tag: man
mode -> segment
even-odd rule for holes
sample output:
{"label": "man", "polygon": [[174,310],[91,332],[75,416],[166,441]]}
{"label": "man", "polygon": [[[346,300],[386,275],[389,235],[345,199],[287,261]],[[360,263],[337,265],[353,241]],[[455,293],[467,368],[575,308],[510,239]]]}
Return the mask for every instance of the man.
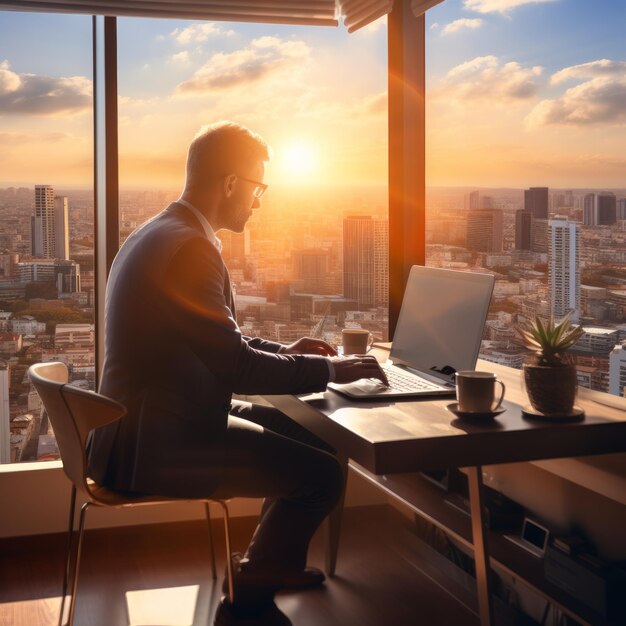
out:
{"label": "man", "polygon": [[236,574],[236,607],[223,604],[217,618],[254,614],[265,619],[276,613],[272,600],[275,590],[286,586],[301,588],[321,583],[322,572],[305,569],[309,540],[325,516],[333,509],[343,489],[343,470],[327,446],[276,411],[242,404],[232,407],[231,394],[273,394],[323,391],[330,379],[343,383],[370,376],[387,381],[373,357],[337,358],[332,348],[323,341],[305,338],[287,346],[257,338],[243,337],[237,325],[231,284],[215,232],[225,229],[241,233],[267,186],[262,182],[269,149],[261,137],[234,123],[220,122],[202,129],[189,148],[185,186],[181,198],[134,232],[123,245],[112,265],[107,287],[105,321],[105,355],[100,392],[123,403],[129,411],[124,418],[94,433],[90,451],[90,472],[95,481],[115,489],[177,497],[266,497],[259,524]]}

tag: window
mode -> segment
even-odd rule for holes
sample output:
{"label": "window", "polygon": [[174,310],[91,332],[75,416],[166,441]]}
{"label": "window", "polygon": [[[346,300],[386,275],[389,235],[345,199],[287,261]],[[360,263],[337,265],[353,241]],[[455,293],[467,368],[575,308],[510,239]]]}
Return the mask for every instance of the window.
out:
{"label": "window", "polygon": [[41,408],[41,403],[25,372],[36,361],[61,360],[69,366],[71,383],[93,388],[95,375],[93,297],[93,174],[91,56],[91,17],[85,16],[52,15],[5,12],[0,21],[0,429],[0,461],[4,463],[59,458],[54,435]]}
{"label": "window", "polygon": [[626,338],[626,184],[623,149],[626,132],[626,64],[620,27],[626,15],[622,2],[503,2],[448,0],[427,13],[427,264],[496,274],[496,284],[480,357],[519,368],[527,354],[515,341],[516,331],[536,316],[560,318],[569,313],[587,332],[570,353],[582,386],[623,395],[625,358],[622,343]]}
{"label": "window", "polygon": [[275,152],[267,168],[268,189],[243,234],[219,232],[235,291],[239,325],[245,334],[288,343],[304,335],[317,336],[337,345],[342,327],[368,327],[379,339],[386,338],[388,287],[386,29],[382,21],[353,36],[341,29],[218,22],[193,22],[119,18],[118,25],[120,193],[121,238],[178,197],[182,189],[187,148],[201,125],[227,118],[244,124],[263,135]]}

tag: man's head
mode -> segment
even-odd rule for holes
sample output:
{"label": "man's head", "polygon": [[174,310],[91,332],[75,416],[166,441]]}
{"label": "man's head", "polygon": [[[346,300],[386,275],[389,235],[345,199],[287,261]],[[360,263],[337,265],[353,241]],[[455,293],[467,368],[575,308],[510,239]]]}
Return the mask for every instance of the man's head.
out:
{"label": "man's head", "polygon": [[241,125],[226,120],[203,127],[198,133],[190,145],[187,162],[185,195],[200,199],[209,199],[214,207],[212,216],[214,229],[224,228],[237,232],[242,231],[254,208],[260,207],[260,197],[265,189],[263,182],[265,167],[263,163],[269,159],[269,147],[260,136]]}

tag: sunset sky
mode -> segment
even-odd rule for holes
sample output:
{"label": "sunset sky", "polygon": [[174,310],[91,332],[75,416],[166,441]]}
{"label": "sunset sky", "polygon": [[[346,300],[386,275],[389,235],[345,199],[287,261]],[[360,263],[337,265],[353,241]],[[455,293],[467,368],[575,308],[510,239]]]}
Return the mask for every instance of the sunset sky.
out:
{"label": "sunset sky", "polygon": [[[332,28],[131,19],[118,19],[121,184],[128,187],[170,187],[182,184],[186,148],[200,125],[225,118],[243,122],[263,134],[275,150],[266,178],[273,184],[387,183],[386,26],[383,20],[349,36],[343,26]],[[626,2],[616,0],[447,0],[427,13],[427,181],[429,185],[478,186],[626,187],[626,46],[624,42]],[[0,12],[0,186],[43,183],[59,186],[90,186],[92,177],[91,24],[90,17]]]}

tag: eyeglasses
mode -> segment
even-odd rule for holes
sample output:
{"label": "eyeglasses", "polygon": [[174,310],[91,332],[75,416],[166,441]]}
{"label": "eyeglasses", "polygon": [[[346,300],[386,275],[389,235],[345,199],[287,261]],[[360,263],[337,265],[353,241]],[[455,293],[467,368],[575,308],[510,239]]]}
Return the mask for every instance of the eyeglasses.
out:
{"label": "eyeglasses", "polygon": [[254,187],[253,193],[254,197],[258,199],[264,194],[268,187],[268,185],[251,179],[240,176],[237,177],[243,180],[255,184],[255,189]]}

